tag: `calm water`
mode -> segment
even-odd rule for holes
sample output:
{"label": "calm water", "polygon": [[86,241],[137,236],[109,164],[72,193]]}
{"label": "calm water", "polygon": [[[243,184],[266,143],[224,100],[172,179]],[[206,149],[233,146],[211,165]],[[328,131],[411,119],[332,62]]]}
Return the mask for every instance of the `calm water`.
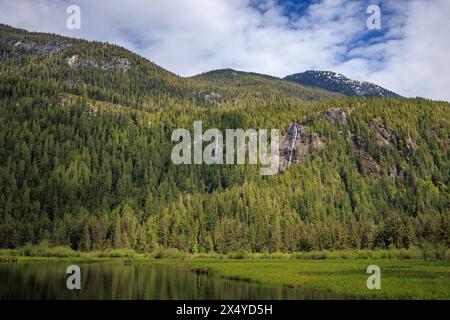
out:
{"label": "calm water", "polygon": [[[346,298],[330,293],[297,290],[286,288],[273,288],[201,274],[197,274],[186,269],[160,267],[148,265],[127,265],[115,263],[49,262],[35,262],[31,263],[0,263],[0,300],[11,299],[166,299],[262,299],[335,299]],[[68,290],[66,286],[67,275],[66,270],[70,264],[75,264],[81,267],[81,290]]]}

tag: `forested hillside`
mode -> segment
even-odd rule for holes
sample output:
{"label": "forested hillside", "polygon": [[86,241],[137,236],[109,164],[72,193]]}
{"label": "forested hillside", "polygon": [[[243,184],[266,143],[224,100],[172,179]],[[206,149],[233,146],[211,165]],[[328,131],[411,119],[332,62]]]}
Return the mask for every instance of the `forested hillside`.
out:
{"label": "forested hillside", "polygon": [[[43,241],[87,251],[111,248],[130,248],[144,252],[165,248],[177,248],[184,251],[225,253],[242,249],[255,252],[289,252],[303,250],[392,247],[404,248],[429,244],[450,245],[450,176],[450,103],[422,99],[345,97],[262,75],[223,70],[184,79],[122,48],[112,45],[28,32],[0,25],[0,247],[10,248]],[[202,120],[204,128],[276,128],[284,132],[294,120],[320,139],[322,145],[278,175],[262,177],[256,165],[174,165],[171,161],[171,132],[177,128],[192,129],[196,120]]]}

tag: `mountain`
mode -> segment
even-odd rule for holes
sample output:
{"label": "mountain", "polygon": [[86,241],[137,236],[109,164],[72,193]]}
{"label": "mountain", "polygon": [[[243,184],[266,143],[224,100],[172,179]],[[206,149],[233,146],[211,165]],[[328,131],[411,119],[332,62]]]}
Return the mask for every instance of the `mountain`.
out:
{"label": "mountain", "polygon": [[[46,243],[71,247],[80,250],[131,249],[141,252],[151,252],[172,247],[190,253],[207,252],[227,253],[240,250],[256,252],[282,252],[394,247],[401,248],[433,244],[448,247],[450,243],[450,138],[449,103],[418,99],[371,97],[350,97],[268,76],[231,70],[218,70],[188,78],[180,77],[125,49],[111,44],[80,40],[0,26],[0,248],[15,248],[30,244]],[[171,141],[174,130],[185,128],[192,136],[194,121],[203,121],[203,131],[216,127],[223,133],[228,129],[279,129],[282,135],[280,147],[281,163],[277,176],[260,176],[258,164],[225,165],[175,165],[170,158],[176,142]]]}
{"label": "mountain", "polygon": [[[234,100],[241,101],[251,99],[246,88],[241,88],[236,78],[234,84],[218,81],[212,76],[216,71],[190,78],[184,78],[164,69],[150,61],[116,45],[69,38],[51,34],[29,32],[0,24],[0,59],[30,81],[43,82],[41,75],[54,80],[54,84],[64,91],[79,95],[85,94],[99,100],[129,105],[138,109],[169,107],[175,103],[181,104],[185,101],[192,100],[201,105]],[[294,96],[303,100],[317,100],[336,97],[336,94],[291,83],[267,76],[260,75],[266,82],[254,83],[252,95],[275,95]],[[35,72],[27,74],[21,66],[31,63]],[[277,88],[276,82],[282,83]],[[252,77],[248,73],[247,78]]]}
{"label": "mountain", "polygon": [[228,88],[229,90],[248,94],[250,92],[258,92],[258,94],[284,96],[296,97],[305,100],[321,100],[339,97],[340,95],[328,91],[315,88],[311,88],[275,77],[263,74],[239,71],[231,69],[220,69],[211,71],[191,77],[193,79],[211,86],[212,85],[224,89]]}
{"label": "mountain", "polygon": [[302,73],[298,73],[286,76],[284,79],[290,81],[309,87],[318,88],[325,90],[342,94],[348,96],[380,97],[400,97],[400,95],[374,84],[369,82],[352,80],[344,76],[344,75],[329,71],[317,71],[309,70]]}
{"label": "mountain", "polygon": [[[29,32],[9,27],[4,25],[0,25],[0,58],[4,66],[8,66],[16,81],[18,77],[27,80],[29,84],[48,83],[50,78],[51,85],[47,86],[46,90],[52,89],[69,93],[88,96],[99,100],[122,104],[126,104],[138,109],[161,107],[169,105],[171,100],[180,102],[187,97],[192,97],[192,84],[188,81],[125,49],[108,43],[92,42],[49,34]],[[11,76],[1,79],[13,87],[14,83]],[[30,66],[34,72],[28,72],[23,66]],[[202,100],[198,95],[192,98]]]}

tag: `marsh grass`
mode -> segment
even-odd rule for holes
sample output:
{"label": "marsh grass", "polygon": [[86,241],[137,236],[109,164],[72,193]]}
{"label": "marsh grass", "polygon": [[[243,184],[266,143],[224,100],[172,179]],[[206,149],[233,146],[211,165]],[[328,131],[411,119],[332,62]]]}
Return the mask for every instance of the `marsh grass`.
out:
{"label": "marsh grass", "polygon": [[[442,261],[435,261],[387,259],[365,259],[361,260],[341,259],[323,259],[317,260],[260,258],[239,260],[235,259],[193,259],[176,262],[168,260],[162,260],[150,262],[165,265],[170,265],[175,263],[185,265],[196,271],[235,280],[240,280],[272,286],[280,286],[302,290],[309,290],[328,291],[347,295],[357,298],[396,299],[450,299],[450,263]],[[369,290],[365,284],[369,275],[366,271],[369,265],[378,265],[381,269],[381,290]]]}
{"label": "marsh grass", "polygon": [[207,259],[230,260],[263,259],[272,259],[277,260],[281,259],[308,260],[367,260],[371,259],[380,260],[414,260],[437,261],[445,261],[450,262],[450,248],[443,245],[436,245],[426,244],[416,248],[401,249],[389,248],[391,249],[360,250],[356,249],[333,251],[324,250],[318,251],[287,253],[253,253],[243,250],[238,251],[225,254],[221,254],[212,252],[208,253],[186,253],[174,248],[162,248],[153,252],[143,253],[139,253],[131,249],[108,249],[95,251],[85,252],[74,250],[66,246],[51,246],[47,242],[43,242],[38,245],[32,245],[28,244],[22,247],[15,249],[0,249],[0,256],[5,257],[11,256],[16,257],[20,256],[29,257],[45,257],[68,258],[73,257],[96,258],[120,258],[135,259],[139,258],[160,259]]}
{"label": "marsh grass", "polygon": [[55,257],[59,258],[74,257],[80,257],[83,253],[70,249],[72,248],[61,246],[50,246],[46,243],[42,243],[38,245],[26,245],[15,250],[10,250],[11,255],[33,257]]}

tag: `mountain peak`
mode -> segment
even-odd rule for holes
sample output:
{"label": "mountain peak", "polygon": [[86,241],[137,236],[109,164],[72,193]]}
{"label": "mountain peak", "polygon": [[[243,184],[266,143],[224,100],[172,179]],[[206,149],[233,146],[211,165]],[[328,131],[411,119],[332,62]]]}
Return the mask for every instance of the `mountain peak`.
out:
{"label": "mountain peak", "polygon": [[396,93],[372,83],[363,81],[352,80],[341,74],[330,71],[308,70],[302,73],[298,73],[287,76],[283,79],[298,83],[305,86],[318,88],[333,92],[340,93],[349,96],[383,97],[401,97]]}

